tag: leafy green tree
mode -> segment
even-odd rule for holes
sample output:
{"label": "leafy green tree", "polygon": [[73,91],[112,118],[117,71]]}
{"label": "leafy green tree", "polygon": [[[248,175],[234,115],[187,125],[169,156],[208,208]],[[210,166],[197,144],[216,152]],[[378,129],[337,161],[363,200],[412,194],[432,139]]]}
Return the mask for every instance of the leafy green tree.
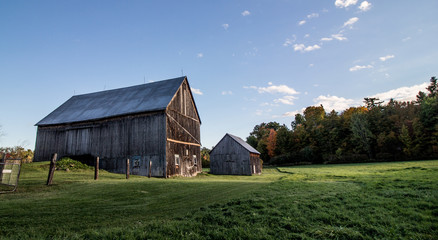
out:
{"label": "leafy green tree", "polygon": [[427,153],[432,154],[434,148],[438,148],[438,135],[437,131],[438,127],[438,85],[436,76],[430,79],[430,85],[427,87],[428,93],[419,92],[417,96],[417,101],[420,105],[420,121],[424,130],[424,135],[423,144],[421,144],[421,148]]}
{"label": "leafy green tree", "polygon": [[209,155],[211,150],[205,147],[202,147],[201,150],[201,155],[202,167],[209,168],[210,166],[210,155]]}
{"label": "leafy green tree", "polygon": [[[269,154],[268,147],[269,142],[268,138],[270,134],[271,130],[277,131],[281,126],[279,123],[275,122],[271,122],[267,123],[262,123],[258,125],[255,126],[253,130],[247,138],[247,143],[254,147],[258,151],[260,152],[260,156],[262,160],[268,163],[271,158]],[[275,142],[272,147],[275,148]]]}
{"label": "leafy green tree", "polygon": [[256,137],[257,136],[251,135],[247,137],[246,142],[254,148],[256,149],[258,144],[258,141]]}
{"label": "leafy green tree", "polygon": [[295,119],[291,124],[292,129],[293,131],[299,126],[303,125],[305,121],[304,116],[298,113],[298,114],[295,115]]}
{"label": "leafy green tree", "polygon": [[399,137],[404,146],[403,147],[403,152],[409,157],[411,157],[413,150],[413,146],[411,137],[408,129],[404,124],[401,129],[401,132]]}
{"label": "leafy green tree", "polygon": [[369,127],[365,114],[358,113],[352,115],[351,124],[351,129],[353,133],[354,138],[358,141],[359,148],[367,153],[369,158],[371,159],[372,158],[371,151],[370,141],[373,136],[370,130],[369,131]]}
{"label": "leafy green tree", "polygon": [[364,102],[366,107],[369,109],[376,108],[376,107],[380,107],[383,102],[384,101],[378,101],[381,99],[377,98],[364,98]]}
{"label": "leafy green tree", "polygon": [[331,112],[327,114],[322,124],[322,141],[326,144],[323,144],[320,148],[322,152],[323,159],[326,161],[333,161],[336,156],[336,150],[339,149],[341,141],[340,135],[341,125],[340,117],[336,111],[332,110]]}
{"label": "leafy green tree", "polygon": [[276,141],[275,155],[281,155],[286,154],[292,151],[292,147],[293,142],[292,139],[292,132],[284,125],[277,130]]}
{"label": "leafy green tree", "polygon": [[[302,114],[296,114],[294,119],[291,123],[291,130],[274,122],[260,124],[255,126],[253,131],[247,139],[247,142],[256,148],[269,163],[271,157],[274,163],[296,163],[301,161],[320,162],[365,161],[364,154],[368,155],[368,159],[382,159],[386,160],[399,159],[414,159],[438,157],[438,86],[436,77],[432,77],[426,92],[419,92],[416,101],[398,101],[391,99],[386,105],[376,97],[364,98],[364,106],[349,108],[339,114],[334,111],[326,113],[323,106],[311,106],[306,108]],[[276,135],[275,140],[275,148],[272,144],[274,131]]]}

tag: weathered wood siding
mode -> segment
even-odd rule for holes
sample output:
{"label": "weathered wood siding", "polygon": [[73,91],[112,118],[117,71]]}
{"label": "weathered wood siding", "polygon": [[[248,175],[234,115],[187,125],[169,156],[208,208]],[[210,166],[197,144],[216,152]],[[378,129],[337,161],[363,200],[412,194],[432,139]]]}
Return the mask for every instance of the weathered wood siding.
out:
{"label": "weathered wood siding", "polygon": [[[58,157],[69,156],[82,157],[90,159],[98,156],[100,160],[100,168],[117,173],[126,173],[126,159],[130,158],[130,172],[137,175],[164,177],[177,175],[188,176],[193,176],[202,171],[202,163],[200,153],[200,121],[187,79],[184,80],[165,110],[149,113],[135,114],[98,120],[67,124],[38,126],[38,130],[35,151],[34,161],[48,161],[53,153],[58,153]],[[175,156],[179,157],[179,163],[175,161]],[[93,164],[92,159],[89,163]]]}
{"label": "weathered wood siding", "polygon": [[227,175],[251,175],[252,171],[250,164],[250,152],[230,137],[227,134],[215,147],[210,156],[210,171],[212,174]]}
{"label": "weathered wood siding", "polygon": [[[202,162],[200,156],[200,120],[187,82],[185,80],[166,109],[167,125],[166,137],[167,141],[166,148],[167,176],[181,175],[184,176],[193,176],[202,171]],[[176,163],[176,154],[179,158],[179,164]]]}
{"label": "weathered wood siding", "polygon": [[140,114],[89,122],[77,123],[55,126],[39,126],[35,150],[34,161],[45,161],[50,160],[51,154],[58,153],[58,156],[75,156],[88,155],[100,157],[100,168],[119,173],[124,173],[126,170],[126,159],[131,158],[131,173],[147,176],[150,172],[152,176],[165,177],[166,169],[165,155],[166,153],[166,116],[164,112],[157,112],[153,113]]}
{"label": "weathered wood siding", "polygon": [[261,174],[262,170],[262,162],[260,158],[260,155],[255,153],[250,153],[250,161],[252,174]]}

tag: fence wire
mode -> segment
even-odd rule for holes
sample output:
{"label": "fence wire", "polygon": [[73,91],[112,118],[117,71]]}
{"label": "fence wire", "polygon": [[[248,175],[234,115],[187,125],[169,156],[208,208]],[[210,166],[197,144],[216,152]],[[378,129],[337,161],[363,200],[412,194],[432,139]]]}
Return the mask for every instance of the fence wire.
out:
{"label": "fence wire", "polygon": [[16,190],[18,186],[18,182],[20,174],[21,166],[21,160],[5,160],[2,162],[0,162],[0,193],[12,192]]}

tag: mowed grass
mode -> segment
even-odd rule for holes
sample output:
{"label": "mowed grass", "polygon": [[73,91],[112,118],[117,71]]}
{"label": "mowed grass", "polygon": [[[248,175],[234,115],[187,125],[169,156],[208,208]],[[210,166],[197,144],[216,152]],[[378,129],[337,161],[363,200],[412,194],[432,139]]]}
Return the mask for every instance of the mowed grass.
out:
{"label": "mowed grass", "polygon": [[162,179],[133,176],[127,181],[124,175],[101,171],[99,181],[93,181],[93,170],[74,171],[55,171],[54,186],[45,186],[48,170],[48,162],[24,164],[17,193],[0,195],[0,238],[5,239],[438,239],[438,161],[407,162],[330,165],[316,165],[292,167],[265,168],[261,176],[217,176],[204,173],[192,178],[179,178]]}

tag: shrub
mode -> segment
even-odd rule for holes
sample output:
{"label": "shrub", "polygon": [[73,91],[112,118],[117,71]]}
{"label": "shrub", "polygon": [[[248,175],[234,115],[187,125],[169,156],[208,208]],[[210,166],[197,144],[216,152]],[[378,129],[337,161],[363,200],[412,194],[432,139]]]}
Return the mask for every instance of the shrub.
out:
{"label": "shrub", "polygon": [[78,161],[74,160],[70,158],[65,157],[60,160],[56,162],[56,169],[59,170],[77,170],[88,169],[92,169],[94,168]]}

